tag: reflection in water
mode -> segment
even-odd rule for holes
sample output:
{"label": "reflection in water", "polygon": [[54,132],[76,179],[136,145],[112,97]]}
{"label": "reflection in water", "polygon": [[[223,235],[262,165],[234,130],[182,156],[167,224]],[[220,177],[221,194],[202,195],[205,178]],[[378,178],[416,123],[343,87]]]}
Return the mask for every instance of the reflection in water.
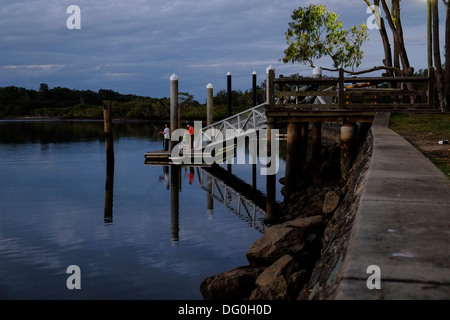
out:
{"label": "reflection in water", "polygon": [[[182,176],[179,167],[173,167],[173,201],[170,201],[171,167],[149,167],[143,165],[143,152],[160,149],[160,137],[150,123],[114,123],[114,139],[115,165],[108,167],[105,161],[105,140],[102,122],[0,122],[0,222],[0,298],[13,299],[141,299],[170,300],[202,299],[198,286],[206,277],[246,263],[245,252],[260,235],[259,231],[249,227],[249,223],[216,200],[220,190],[210,188],[210,198],[206,207],[207,192],[200,188],[201,169],[195,166],[193,185],[188,184],[191,168],[187,168],[187,177]],[[83,290],[67,290],[65,283],[68,276],[65,269],[72,264],[79,265],[85,280]],[[233,165],[233,173],[244,179],[252,172]],[[214,211],[214,219],[207,219],[206,209]],[[258,178],[259,187],[263,190],[263,179]],[[180,176],[183,180],[183,193],[180,192]],[[217,179],[216,184],[224,191]]]}
{"label": "reflection in water", "polygon": [[208,218],[212,218],[214,213],[214,209],[213,192],[213,183],[211,175],[207,175],[207,183],[206,187],[207,191],[207,210]]}
{"label": "reflection in water", "polygon": [[266,197],[262,192],[230,173],[228,170],[214,164],[212,167],[207,167],[201,168],[201,173],[200,182],[202,189],[206,191],[207,199],[207,205],[208,217],[212,219],[213,213],[213,201],[214,199],[228,208],[232,212],[250,224],[253,228],[262,232],[265,228],[265,221],[267,199],[273,199],[273,197]]}
{"label": "reflection in water", "polygon": [[163,166],[163,175],[161,176],[159,176],[159,181],[162,182],[160,181],[164,182],[166,188],[168,191],[170,187],[169,176],[169,166]]}
{"label": "reflection in water", "polygon": [[114,174],[114,165],[107,165],[106,175],[105,192],[105,202],[104,217],[104,221],[107,225],[113,222],[113,196]]}
{"label": "reflection in water", "polygon": [[179,196],[180,184],[181,168],[175,165],[171,165],[171,184],[170,188],[171,194],[171,239],[173,244],[178,244],[179,240]]}

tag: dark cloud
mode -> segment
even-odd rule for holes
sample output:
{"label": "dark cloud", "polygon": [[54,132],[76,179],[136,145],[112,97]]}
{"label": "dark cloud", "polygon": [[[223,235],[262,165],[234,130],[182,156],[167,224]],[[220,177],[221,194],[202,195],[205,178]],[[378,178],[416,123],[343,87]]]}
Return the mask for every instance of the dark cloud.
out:
{"label": "dark cloud", "polygon": [[[37,89],[42,81],[54,86],[95,90],[106,88],[126,93],[159,97],[169,96],[169,76],[175,72],[180,78],[180,90],[191,92],[201,103],[205,99],[207,83],[213,83],[215,90],[226,89],[226,73],[231,71],[233,78],[233,89],[250,89],[252,72],[256,70],[260,83],[264,80],[266,67],[271,64],[275,67],[277,73],[289,74],[299,72],[307,75],[312,70],[302,65],[283,64],[279,61],[286,46],[284,35],[293,9],[313,3],[325,3],[328,9],[339,14],[345,25],[364,24],[369,16],[363,0],[342,1],[336,0],[323,1],[223,0],[136,0],[120,1],[102,0],[98,1],[78,0],[23,0],[11,2],[3,1],[0,7],[0,38],[2,42],[0,49],[0,86],[13,85]],[[413,0],[401,5],[407,43],[413,65],[426,62],[426,25],[426,5],[418,0]],[[379,65],[383,54],[378,32],[371,29],[370,40],[364,47],[365,59],[362,68]],[[81,10],[81,30],[68,30],[66,24],[69,14],[65,11],[69,5],[78,5]],[[324,59],[323,64],[330,63]]]}

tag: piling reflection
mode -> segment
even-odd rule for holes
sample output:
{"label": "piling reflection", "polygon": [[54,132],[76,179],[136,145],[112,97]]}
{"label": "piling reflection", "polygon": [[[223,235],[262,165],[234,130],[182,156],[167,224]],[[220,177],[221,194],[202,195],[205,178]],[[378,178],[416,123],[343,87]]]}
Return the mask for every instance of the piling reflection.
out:
{"label": "piling reflection", "polygon": [[166,189],[169,190],[170,188],[170,177],[169,179],[170,171],[169,166],[162,166],[163,170],[163,175],[161,176],[159,176],[159,181],[164,183]]}
{"label": "piling reflection", "polygon": [[178,244],[179,240],[179,195],[180,189],[181,167],[175,165],[171,165],[170,168],[171,175],[170,176],[170,181],[171,203],[171,240],[173,244]]}
{"label": "piling reflection", "polygon": [[107,159],[106,179],[105,186],[105,196],[104,219],[104,223],[109,224],[113,222],[113,197],[114,175],[114,163],[111,159]]}
{"label": "piling reflection", "polygon": [[[191,185],[197,180],[201,188],[205,191],[206,197],[206,212],[208,219],[214,218],[215,203],[222,204],[231,212],[246,222],[253,228],[261,232],[263,232],[268,224],[276,220],[279,210],[279,204],[276,199],[276,175],[267,175],[266,193],[257,188],[257,176],[258,172],[256,164],[252,164],[250,172],[252,176],[248,182],[233,174],[229,164],[222,166],[217,164],[209,165],[194,165],[186,166],[172,164],[168,165],[162,165],[163,175],[159,175],[159,181],[164,182],[166,189],[170,189],[171,213],[171,240],[174,245],[178,244],[180,240],[179,236],[180,228],[179,222],[180,208],[180,195],[182,183],[182,178]],[[145,164],[153,166],[158,164],[150,163],[146,161]]]}

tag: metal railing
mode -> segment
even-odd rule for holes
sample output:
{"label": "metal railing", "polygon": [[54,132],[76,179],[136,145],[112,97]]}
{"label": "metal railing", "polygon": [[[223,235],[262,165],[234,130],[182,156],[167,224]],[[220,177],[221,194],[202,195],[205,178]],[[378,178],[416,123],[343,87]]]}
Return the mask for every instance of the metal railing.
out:
{"label": "metal railing", "polygon": [[205,144],[210,144],[217,141],[224,142],[224,140],[233,139],[244,134],[266,128],[266,118],[265,111],[267,106],[266,102],[261,104],[256,106],[205,127],[203,127],[201,132],[196,137],[194,143],[194,149],[198,150],[203,148]]}

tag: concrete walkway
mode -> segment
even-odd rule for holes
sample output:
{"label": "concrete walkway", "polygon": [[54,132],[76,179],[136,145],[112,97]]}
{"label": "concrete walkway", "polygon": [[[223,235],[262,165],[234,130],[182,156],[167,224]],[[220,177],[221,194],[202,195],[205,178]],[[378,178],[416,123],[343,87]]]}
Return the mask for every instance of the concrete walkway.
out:
{"label": "concrete walkway", "polygon": [[[371,299],[402,300],[422,299],[435,300],[450,299],[450,181],[434,164],[403,138],[388,128],[390,113],[379,113],[372,126],[373,140],[373,154],[368,171],[357,215],[348,244],[347,252],[340,270],[341,281],[336,292],[336,299],[356,299],[367,300]],[[369,289],[366,282],[375,283],[377,273],[373,271],[368,272],[367,268],[372,265],[379,266],[380,289]]]}

